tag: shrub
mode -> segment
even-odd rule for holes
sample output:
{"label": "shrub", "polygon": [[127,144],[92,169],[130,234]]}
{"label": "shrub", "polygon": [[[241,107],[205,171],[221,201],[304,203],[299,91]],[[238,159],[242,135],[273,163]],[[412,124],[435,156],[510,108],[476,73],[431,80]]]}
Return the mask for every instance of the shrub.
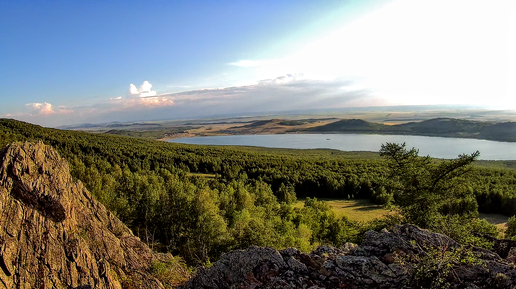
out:
{"label": "shrub", "polygon": [[182,285],[190,278],[191,272],[187,267],[184,261],[179,257],[173,257],[165,261],[159,260],[154,260],[151,264],[151,272],[157,279],[161,281],[165,288],[175,288],[178,286]]}
{"label": "shrub", "polygon": [[513,216],[509,218],[507,224],[506,237],[509,238],[513,238],[513,240],[516,236],[516,216]]}

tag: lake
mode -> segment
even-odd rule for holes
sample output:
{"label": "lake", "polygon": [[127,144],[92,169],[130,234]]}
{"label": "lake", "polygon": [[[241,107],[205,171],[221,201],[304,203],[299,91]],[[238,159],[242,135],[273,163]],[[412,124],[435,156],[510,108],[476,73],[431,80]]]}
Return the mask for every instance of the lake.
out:
{"label": "lake", "polygon": [[516,143],[502,142],[472,139],[396,135],[343,134],[342,134],[279,134],[275,135],[245,135],[215,136],[184,138],[169,140],[171,142],[188,144],[217,145],[256,146],[260,147],[279,148],[307,149],[324,148],[335,149],[345,151],[369,151],[378,152],[382,144],[387,142],[400,143],[406,142],[407,148],[418,148],[420,156],[429,155],[436,158],[444,158],[449,159],[456,158],[459,154],[466,153],[470,154],[477,150],[480,151],[480,159],[485,160],[516,160]]}

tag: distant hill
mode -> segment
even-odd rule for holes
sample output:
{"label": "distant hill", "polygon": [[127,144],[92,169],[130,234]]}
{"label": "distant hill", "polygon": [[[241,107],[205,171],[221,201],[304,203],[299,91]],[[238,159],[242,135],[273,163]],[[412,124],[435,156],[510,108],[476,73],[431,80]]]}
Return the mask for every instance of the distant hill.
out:
{"label": "distant hill", "polygon": [[321,119],[301,119],[297,120],[281,119],[273,119],[253,121],[248,124],[241,126],[236,126],[228,128],[230,129],[254,128],[258,128],[262,127],[279,125],[280,126],[299,126],[304,125],[308,123],[314,123],[316,122],[330,120],[334,118],[323,118]]}
{"label": "distant hill", "polygon": [[385,130],[388,126],[383,124],[375,123],[362,120],[358,119],[345,119],[341,120],[325,125],[319,126],[307,129],[307,131],[328,132],[355,132],[353,133],[362,132],[379,132]]}
{"label": "distant hill", "polygon": [[403,124],[391,125],[370,122],[358,119],[346,119],[320,126],[309,128],[304,130],[305,132],[334,133],[364,133],[415,135],[449,137],[485,139],[490,140],[516,142],[516,122],[497,123],[476,121],[450,118],[436,118],[419,122],[411,122]]}
{"label": "distant hill", "polygon": [[244,125],[242,126],[238,126],[232,127],[229,129],[238,128],[254,128],[263,126],[268,125],[273,125],[278,124],[283,121],[279,119],[271,119],[269,120],[261,120],[252,122],[249,124]]}
{"label": "distant hill", "polygon": [[399,128],[403,131],[408,131],[416,133],[431,134],[441,135],[456,134],[478,134],[479,130],[487,126],[491,125],[491,123],[458,119],[448,118],[437,118],[418,122],[412,122],[404,124],[396,125],[394,126]]}
{"label": "distant hill", "polygon": [[516,122],[508,122],[504,123],[499,123],[495,124],[485,127],[480,130],[480,134],[481,138],[485,139],[498,140],[503,141],[516,142]]}

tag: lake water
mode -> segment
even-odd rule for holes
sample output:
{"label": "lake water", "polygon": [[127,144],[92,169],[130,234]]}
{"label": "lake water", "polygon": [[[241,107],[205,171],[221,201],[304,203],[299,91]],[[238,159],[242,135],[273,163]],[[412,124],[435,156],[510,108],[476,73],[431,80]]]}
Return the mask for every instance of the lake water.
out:
{"label": "lake water", "polygon": [[387,142],[396,143],[401,143],[405,142],[408,148],[414,147],[418,149],[421,156],[428,155],[438,158],[456,158],[459,154],[466,153],[470,154],[477,150],[480,151],[480,159],[485,160],[516,160],[516,143],[490,141],[473,139],[451,138],[416,136],[394,135],[343,134],[280,134],[276,135],[241,135],[197,137],[168,140],[172,142],[190,144],[252,146],[275,148],[283,148],[306,149],[324,148],[335,149],[345,151],[369,151],[378,152],[382,144]]}

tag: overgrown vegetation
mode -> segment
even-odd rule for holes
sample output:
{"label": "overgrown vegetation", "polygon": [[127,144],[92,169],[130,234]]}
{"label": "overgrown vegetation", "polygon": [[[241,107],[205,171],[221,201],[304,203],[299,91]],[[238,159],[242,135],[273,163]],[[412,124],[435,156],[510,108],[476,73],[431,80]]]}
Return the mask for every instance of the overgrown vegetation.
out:
{"label": "overgrown vegetation", "polygon": [[478,258],[475,253],[462,246],[454,248],[450,248],[448,244],[442,244],[441,246],[433,248],[428,248],[420,257],[415,255],[416,260],[413,260],[411,285],[417,288],[442,289],[452,288],[453,284],[459,282],[456,271],[461,265],[480,265]]}
{"label": "overgrown vegetation", "polygon": [[187,269],[186,265],[181,258],[174,257],[169,259],[166,261],[162,261],[156,260],[151,263],[151,272],[155,277],[159,279],[166,288],[174,288],[185,283],[191,275],[191,272]]}
{"label": "overgrown vegetation", "polygon": [[[319,244],[341,245],[347,242],[359,242],[365,230],[391,228],[396,223],[411,221],[421,226],[445,233],[465,243],[489,246],[483,239],[473,239],[474,233],[496,235],[490,225],[475,219],[477,212],[502,212],[508,215],[516,215],[516,170],[470,167],[476,155],[464,156],[452,161],[440,161],[417,156],[415,152],[402,147],[400,151],[392,145],[384,150],[385,160],[371,154],[360,155],[329,150],[277,150],[269,149],[183,145],[117,136],[50,129],[12,120],[1,119],[0,124],[0,146],[16,141],[41,141],[56,148],[69,162],[73,177],[83,182],[90,192],[154,249],[180,256],[190,265],[206,264],[217,259],[221,253],[254,245],[282,248],[294,246],[306,252]],[[344,216],[338,216],[321,198],[368,199],[380,204],[392,204],[401,208],[402,214],[364,223],[353,221]],[[303,207],[294,207],[297,198],[306,198]],[[392,166],[398,156],[399,152],[404,166]],[[429,206],[421,207],[419,202],[425,202]]]}

